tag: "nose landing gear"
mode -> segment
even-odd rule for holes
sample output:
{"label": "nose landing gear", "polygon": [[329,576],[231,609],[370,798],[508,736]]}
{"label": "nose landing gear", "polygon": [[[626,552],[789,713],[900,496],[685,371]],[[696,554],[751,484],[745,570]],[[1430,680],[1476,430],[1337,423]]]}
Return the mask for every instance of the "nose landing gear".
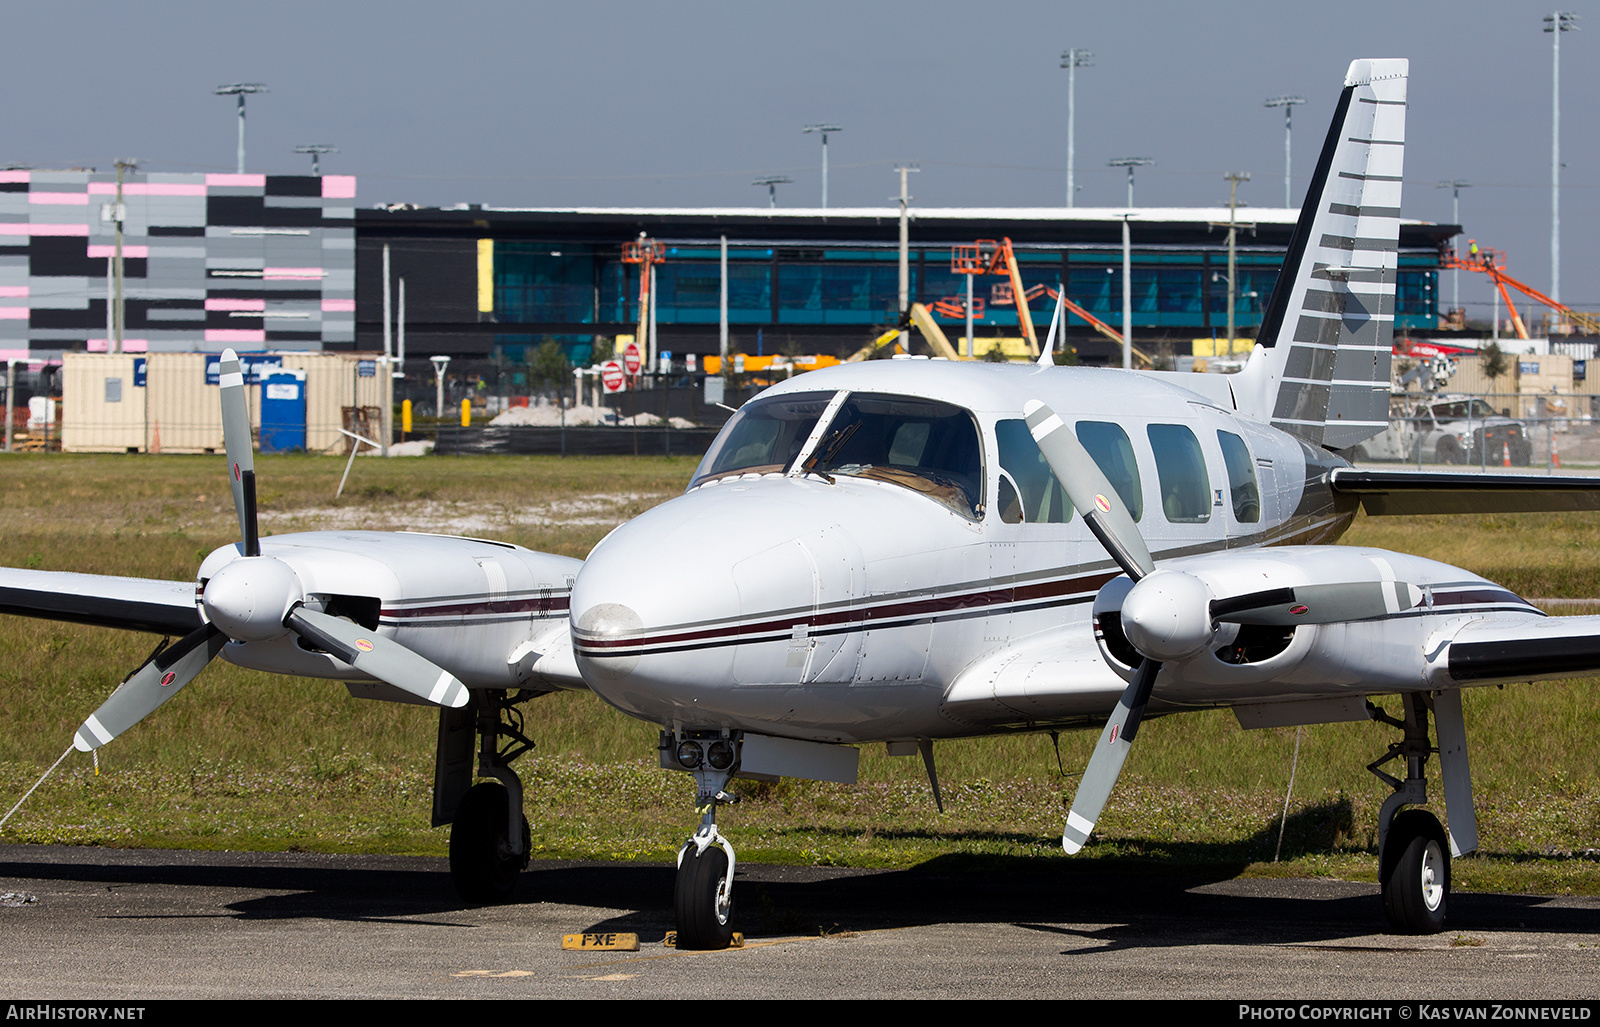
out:
{"label": "nose landing gear", "polygon": [[738,766],[740,739],[715,732],[687,732],[679,737],[663,731],[663,760],[693,773],[697,784],[696,810],[702,815],[700,827],[678,852],[674,899],[678,949],[714,950],[727,948],[735,937],[732,924],[733,897],[736,857],[731,843],[718,830],[715,820],[718,803],[736,803],[739,798],[724,791]]}

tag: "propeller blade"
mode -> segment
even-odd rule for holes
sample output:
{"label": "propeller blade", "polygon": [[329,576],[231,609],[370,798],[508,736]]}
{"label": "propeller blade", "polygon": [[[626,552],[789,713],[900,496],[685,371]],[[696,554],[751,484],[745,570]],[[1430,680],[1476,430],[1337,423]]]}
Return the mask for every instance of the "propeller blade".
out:
{"label": "propeller blade", "polygon": [[1119,776],[1130,749],[1161,666],[1159,661],[1143,659],[1103,731],[1078,787],[1063,833],[1062,844],[1067,854],[1075,854],[1086,844]]}
{"label": "propeller blade", "polygon": [[1300,624],[1321,624],[1370,619],[1414,608],[1422,601],[1421,589],[1406,582],[1383,581],[1379,582],[1343,582],[1303,585],[1266,591],[1211,601],[1211,615],[1215,621],[1268,626],[1292,626]]}
{"label": "propeller blade", "polygon": [[230,348],[223,351],[219,367],[219,383],[225,448],[229,464],[229,477],[240,526],[243,556],[260,556],[255,489],[255,477],[248,405],[241,363],[235,351]]}
{"label": "propeller blade", "polygon": [[385,637],[344,619],[298,606],[287,616],[285,623],[290,629],[363,673],[438,705],[458,708],[468,703],[469,693],[460,680],[420,655]]}
{"label": "propeller blade", "polygon": [[189,683],[221,649],[228,639],[215,626],[205,625],[158,653],[129,676],[96,711],[86,719],[75,734],[74,748],[86,752],[99,748],[139,722]]}
{"label": "propeller blade", "polygon": [[1119,566],[1136,582],[1154,569],[1153,560],[1121,498],[1073,432],[1049,407],[1037,401],[1029,401],[1024,409],[1027,424],[1046,461],[1076,508],[1083,514],[1086,523]]}

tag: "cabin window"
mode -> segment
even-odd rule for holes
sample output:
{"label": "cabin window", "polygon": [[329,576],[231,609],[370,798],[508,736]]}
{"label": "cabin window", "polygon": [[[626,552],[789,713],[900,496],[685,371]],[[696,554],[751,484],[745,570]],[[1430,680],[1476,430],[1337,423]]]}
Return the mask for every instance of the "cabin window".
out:
{"label": "cabin window", "polygon": [[1001,520],[1007,523],[1067,523],[1072,517],[1071,501],[1051,470],[1025,422],[1019,418],[997,421],[995,428],[1001,472],[998,503]]}
{"label": "cabin window", "polygon": [[1117,424],[1110,422],[1080,421],[1075,428],[1078,438],[1119,496],[1135,522],[1142,520],[1143,508],[1142,483],[1130,441],[1125,431]]}
{"label": "cabin window", "polygon": [[1209,521],[1212,502],[1208,477],[1203,454],[1197,439],[1187,426],[1175,424],[1149,424],[1147,433],[1155,456],[1163,511],[1168,521],[1175,523],[1203,523]]}
{"label": "cabin window", "polygon": [[809,470],[826,475],[868,478],[899,485],[929,497],[974,520],[981,513],[982,493],[981,447],[976,422],[971,412],[950,404],[911,397],[853,392],[838,410],[813,453]]}
{"label": "cabin window", "polygon": [[813,430],[819,417],[835,393],[825,391],[790,394],[758,399],[744,405],[727,423],[712,444],[691,481],[690,488],[720,478],[743,473],[782,473],[792,462]]}
{"label": "cabin window", "polygon": [[1259,523],[1261,510],[1259,490],[1250,453],[1243,439],[1235,434],[1218,430],[1218,437],[1228,474],[1231,500],[1236,520],[1242,523]]}

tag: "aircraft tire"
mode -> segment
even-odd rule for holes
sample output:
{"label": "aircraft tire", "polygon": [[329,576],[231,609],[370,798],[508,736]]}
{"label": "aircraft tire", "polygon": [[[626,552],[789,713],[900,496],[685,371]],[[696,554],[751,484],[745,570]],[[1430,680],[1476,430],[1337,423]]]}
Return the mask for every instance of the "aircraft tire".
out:
{"label": "aircraft tire", "polygon": [[1435,816],[1422,810],[1408,809],[1395,816],[1385,845],[1386,859],[1380,874],[1384,906],[1390,928],[1394,933],[1416,935],[1437,933],[1443,928],[1450,877],[1448,841],[1442,826]]}
{"label": "aircraft tire", "polygon": [[528,821],[522,816],[523,852],[519,857],[505,854],[507,838],[507,798],[505,786],[485,781],[474,786],[463,796],[451,828],[449,847],[451,878],[459,897],[465,901],[479,903],[501,903],[510,899],[520,872],[527,866],[531,839]]}
{"label": "aircraft tire", "polygon": [[677,945],[678,949],[717,950],[727,948],[732,939],[732,896],[724,887],[728,867],[727,856],[720,847],[713,845],[697,856],[692,845],[683,857],[675,881],[675,915],[677,931]]}

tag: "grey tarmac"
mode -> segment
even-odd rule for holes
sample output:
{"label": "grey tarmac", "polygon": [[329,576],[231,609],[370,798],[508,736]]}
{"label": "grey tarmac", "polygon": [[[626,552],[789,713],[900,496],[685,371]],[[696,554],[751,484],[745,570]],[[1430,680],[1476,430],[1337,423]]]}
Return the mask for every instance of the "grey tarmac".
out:
{"label": "grey tarmac", "polygon": [[[1152,877],[1022,864],[999,868],[940,858],[909,872],[742,864],[736,896],[747,947],[712,953],[677,952],[661,943],[671,924],[672,869],[661,865],[536,861],[507,906],[472,906],[455,898],[443,858],[0,845],[0,995],[21,999],[445,998],[450,999],[870,998],[1453,999],[1591,1000],[1600,997],[1600,899],[1483,894],[1454,894],[1446,933],[1422,939],[1384,935],[1377,885],[1333,880],[1294,880]],[[559,948],[564,933],[636,931],[642,943],[637,953],[570,952]]]}

